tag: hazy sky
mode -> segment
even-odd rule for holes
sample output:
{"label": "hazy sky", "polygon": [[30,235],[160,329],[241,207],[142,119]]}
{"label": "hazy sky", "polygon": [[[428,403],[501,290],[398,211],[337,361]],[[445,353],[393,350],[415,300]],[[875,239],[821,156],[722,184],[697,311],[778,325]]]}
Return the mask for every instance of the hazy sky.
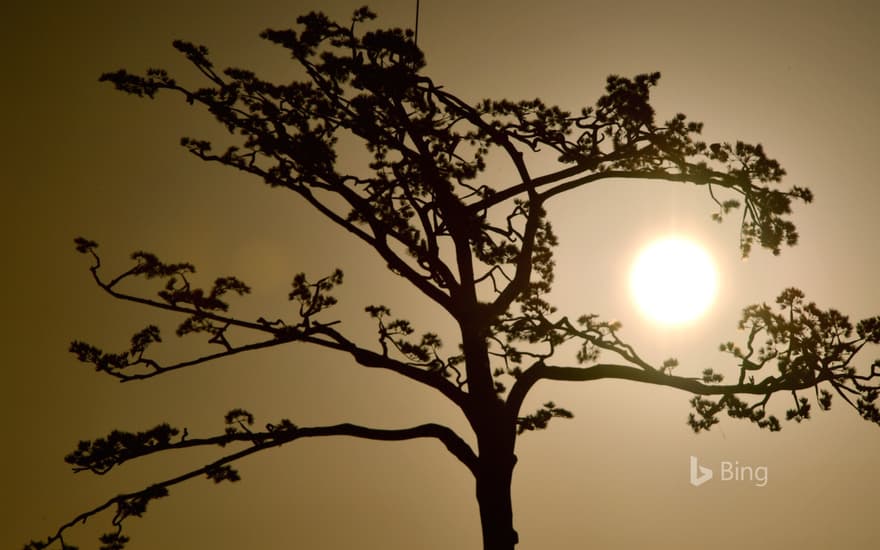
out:
{"label": "hazy sky", "polygon": [[[287,418],[302,426],[350,422],[398,428],[434,420],[467,432],[462,416],[430,392],[383,373],[365,372],[340,357],[294,346],[123,386],[77,362],[65,349],[74,337],[121,350],[132,333],[152,321],[171,328],[175,319],[103,296],[90,281],[87,259],[73,252],[72,239],[79,234],[97,240],[109,268],[124,269],[130,252],[144,248],[170,261],[190,260],[208,285],[218,275],[237,274],[255,289],[253,297],[236,302],[245,316],[283,315],[290,281],[298,270],[321,275],[339,266],[347,273],[337,314],[349,332],[367,342],[375,330],[362,312],[366,304],[384,303],[424,331],[450,332],[451,323],[385,270],[367,250],[308,210],[295,196],[190,157],[178,144],[180,136],[220,136],[209,117],[168,96],[152,102],[123,95],[96,81],[102,71],[160,66],[195,81],[169,43],[179,37],[209,46],[218,65],[246,66],[282,81],[296,75],[284,52],[257,38],[263,28],[291,26],[296,16],[317,8],[344,19],[360,2],[157,2],[31,3],[7,9],[2,44],[4,131],[3,223],[6,242],[3,403],[5,430],[0,546],[14,548],[53,532],[58,524],[112,496],[203,463],[216,453],[196,453],[134,463],[103,477],[73,475],[62,459],[77,443],[115,429],[144,430],[164,420],[202,436],[222,431],[226,410],[245,407],[262,423]],[[554,300],[568,316],[591,312],[623,322],[623,335],[653,362],[675,355],[690,373],[710,366],[732,375],[734,365],[716,350],[719,342],[744,337],[735,328],[742,306],[773,299],[786,286],[798,286],[822,307],[833,306],[857,319],[880,313],[877,234],[880,190],[873,164],[880,147],[877,56],[880,11],[872,2],[423,2],[419,38],[433,80],[467,99],[538,97],[572,110],[596,101],[607,75],[662,71],[652,104],[664,120],[679,111],[705,123],[705,139],[758,141],[789,171],[785,183],[811,187],[817,199],[794,213],[802,243],[776,257],[759,250],[745,263],[738,258],[736,224],[712,223],[709,197],[693,187],[663,183],[611,182],[573,192],[548,209],[560,239]],[[880,431],[837,400],[832,411],[774,434],[726,418],[710,432],[695,436],[686,425],[689,393],[610,380],[585,384],[544,383],[535,388],[528,404],[553,400],[576,416],[520,438],[513,490],[515,522],[523,549],[738,548],[867,548],[877,545],[874,530]],[[464,468],[434,441],[383,443],[346,439],[302,440],[241,462],[242,483],[217,485],[202,479],[172,489],[170,498],[153,503],[145,519],[126,522],[132,550],[155,548],[479,548],[481,531],[472,481]],[[720,267],[720,298],[699,324],[679,329],[659,329],[640,318],[626,291],[627,269],[639,247],[667,232],[686,233],[707,246]],[[715,468],[722,460],[769,468],[768,486],[716,480],[696,489],[687,482],[690,455]],[[371,2],[383,26],[411,26],[415,1]],[[70,534],[69,543],[96,547],[94,534],[110,530],[106,514]],[[198,351],[187,341],[167,347],[169,358]],[[879,356],[877,348],[864,350],[862,366]]]}

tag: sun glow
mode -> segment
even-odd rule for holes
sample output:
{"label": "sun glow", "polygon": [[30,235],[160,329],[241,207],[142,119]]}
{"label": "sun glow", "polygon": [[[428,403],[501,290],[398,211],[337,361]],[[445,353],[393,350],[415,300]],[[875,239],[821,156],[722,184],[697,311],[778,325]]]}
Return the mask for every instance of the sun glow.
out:
{"label": "sun glow", "polygon": [[687,239],[679,237],[666,237],[650,244],[639,253],[633,265],[630,275],[630,287],[634,300],[644,315],[659,323],[670,325],[684,324],[695,319],[705,312],[714,300],[718,285],[716,269],[710,256],[702,247]]}

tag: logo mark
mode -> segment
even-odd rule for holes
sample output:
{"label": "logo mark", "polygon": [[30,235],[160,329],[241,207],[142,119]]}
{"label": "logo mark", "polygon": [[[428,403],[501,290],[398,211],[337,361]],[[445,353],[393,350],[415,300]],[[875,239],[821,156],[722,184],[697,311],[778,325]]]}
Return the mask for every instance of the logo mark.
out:
{"label": "logo mark", "polygon": [[713,473],[711,469],[707,467],[700,466],[698,462],[698,458],[694,456],[690,456],[690,482],[693,486],[697,487],[709,481],[713,478]]}

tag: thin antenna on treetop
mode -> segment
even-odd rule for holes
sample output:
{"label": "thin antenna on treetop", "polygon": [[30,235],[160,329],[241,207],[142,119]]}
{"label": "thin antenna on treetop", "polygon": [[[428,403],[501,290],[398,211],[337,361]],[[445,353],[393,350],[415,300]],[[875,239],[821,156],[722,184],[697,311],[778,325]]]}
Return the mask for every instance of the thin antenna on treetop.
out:
{"label": "thin antenna on treetop", "polygon": [[417,45],[418,43],[418,34],[419,20],[420,4],[420,0],[416,0],[416,12],[415,21],[414,40],[414,44]]}

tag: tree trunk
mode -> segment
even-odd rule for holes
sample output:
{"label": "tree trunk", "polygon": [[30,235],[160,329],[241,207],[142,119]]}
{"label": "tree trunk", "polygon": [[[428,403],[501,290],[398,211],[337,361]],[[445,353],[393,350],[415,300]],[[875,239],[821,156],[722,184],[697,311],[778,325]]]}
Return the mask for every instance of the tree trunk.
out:
{"label": "tree trunk", "polygon": [[468,387],[473,407],[468,412],[469,421],[477,436],[478,448],[478,464],[476,476],[476,494],[480,511],[483,540],[483,550],[513,550],[518,541],[518,536],[513,527],[511,492],[512,475],[516,459],[514,452],[516,436],[516,421],[495,391],[486,339],[486,324],[480,322],[481,317],[475,312],[464,317],[461,325],[462,345],[466,361]]}
{"label": "tree trunk", "polygon": [[513,550],[518,541],[518,536],[513,527],[511,489],[513,471],[516,461],[514,450],[515,435],[512,426],[496,425],[494,432],[478,436],[480,452],[478,471],[476,482],[476,494],[480,511],[483,541],[483,550]]}

